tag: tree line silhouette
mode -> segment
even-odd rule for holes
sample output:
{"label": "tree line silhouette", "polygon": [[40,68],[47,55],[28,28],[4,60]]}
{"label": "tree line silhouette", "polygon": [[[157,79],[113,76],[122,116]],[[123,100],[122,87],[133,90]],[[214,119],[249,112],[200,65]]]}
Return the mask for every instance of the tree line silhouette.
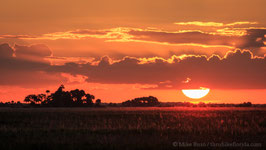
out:
{"label": "tree line silhouette", "polygon": [[[76,90],[67,91],[63,90],[66,88],[62,85],[53,93],[51,93],[50,90],[46,90],[45,94],[41,93],[42,94],[31,94],[25,97],[24,102],[33,107],[90,107],[96,107],[103,106],[100,99],[96,99],[94,95],[87,93],[83,90],[75,89]],[[112,103],[112,102],[104,106],[113,107],[151,107],[155,106],[162,107],[266,107],[266,104],[253,104],[250,102],[246,102],[238,104],[212,103],[205,103],[201,102],[197,104],[195,104],[188,102],[159,102],[157,98],[153,96],[149,96],[147,97],[143,97],[135,98],[131,100],[127,100],[121,103]],[[16,102],[12,100],[4,103],[0,101],[0,107],[23,107],[26,105],[18,101]]]}
{"label": "tree line silhouette", "polygon": [[44,106],[63,107],[71,107],[90,106],[88,107],[95,106],[100,106],[101,104],[101,100],[97,98],[95,102],[92,101],[95,99],[95,96],[85,92],[84,90],[75,89],[75,90],[68,91],[64,91],[65,88],[64,85],[61,85],[54,93],[50,93],[50,91],[48,90],[46,90],[46,94],[36,94],[38,95],[32,94],[25,97],[24,102],[29,103],[29,104],[34,106],[37,105]]}
{"label": "tree line silhouette", "polygon": [[[75,90],[68,91],[64,91],[65,87],[62,84],[54,93],[50,93],[50,91],[46,89],[46,94],[36,94],[38,95],[32,94],[25,97],[24,101],[32,106],[41,106],[62,107],[77,107],[86,106],[90,107],[95,106],[101,106],[101,101],[100,99],[96,99],[94,103],[95,96],[85,92],[84,90],[75,89]],[[156,106],[160,104],[160,103],[156,97],[150,96],[148,97],[144,97],[136,98],[132,100],[128,100],[124,102],[122,102],[122,106],[127,106],[125,107],[132,106],[134,107],[139,106],[147,106],[145,107],[152,106]],[[110,103],[108,106],[114,107],[118,105],[114,103]]]}
{"label": "tree line silhouette", "polygon": [[160,104],[160,103],[156,97],[150,96],[148,97],[143,97],[137,98],[130,100],[128,100],[124,102],[122,102],[122,106],[130,107],[131,106],[135,107],[138,106],[145,106],[143,107],[152,106],[156,106]]}

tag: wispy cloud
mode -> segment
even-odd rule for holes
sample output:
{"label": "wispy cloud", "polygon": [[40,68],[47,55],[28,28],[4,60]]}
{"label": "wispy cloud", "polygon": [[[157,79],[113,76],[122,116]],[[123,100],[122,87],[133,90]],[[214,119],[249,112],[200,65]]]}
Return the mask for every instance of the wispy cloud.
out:
{"label": "wispy cloud", "polygon": [[180,25],[190,25],[199,26],[214,27],[226,27],[240,25],[251,25],[258,24],[258,22],[247,22],[249,21],[238,22],[228,23],[228,24],[216,22],[205,22],[197,21],[194,21],[190,22],[176,22],[173,24]]}
{"label": "wispy cloud", "polygon": [[[265,47],[266,28],[252,27],[239,28],[232,27],[228,27],[231,26],[245,24],[254,24],[257,22],[236,22],[228,24],[219,23],[213,22],[192,22],[191,24],[210,25],[221,26],[221,28],[218,28],[214,31],[188,30],[181,30],[171,31],[163,30],[155,28],[139,28],[119,27],[115,28],[98,30],[85,29],[69,30],[71,31],[49,33],[37,36],[25,35],[0,35],[0,38],[8,39],[12,38],[13,39],[31,40],[29,41],[34,44],[34,40],[40,41],[41,40],[51,41],[63,39],[64,40],[97,40],[102,41],[100,42],[107,45],[109,44],[118,45],[126,42],[130,42],[130,44],[141,43],[152,45],[155,44],[155,45],[177,47],[186,47],[214,48],[219,48],[232,49],[236,48],[247,49],[252,49],[255,51],[259,51]],[[96,46],[101,47],[102,45],[98,45]]]}

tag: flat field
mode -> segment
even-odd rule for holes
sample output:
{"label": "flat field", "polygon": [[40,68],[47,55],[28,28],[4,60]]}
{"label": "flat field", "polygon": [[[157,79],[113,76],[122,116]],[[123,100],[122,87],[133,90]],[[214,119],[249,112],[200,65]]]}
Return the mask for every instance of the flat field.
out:
{"label": "flat field", "polygon": [[266,108],[236,108],[232,107],[212,108],[156,107],[152,108],[0,108],[0,150],[27,149],[62,149],[66,150],[71,149],[119,149],[123,150],[132,149],[178,149],[182,148],[191,149],[221,149],[225,148],[246,149],[262,149],[266,143]]}

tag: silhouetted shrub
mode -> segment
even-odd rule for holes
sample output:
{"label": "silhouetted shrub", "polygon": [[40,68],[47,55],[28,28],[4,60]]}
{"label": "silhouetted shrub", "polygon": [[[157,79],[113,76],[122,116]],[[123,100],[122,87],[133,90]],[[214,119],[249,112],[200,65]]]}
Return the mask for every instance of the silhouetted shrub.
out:
{"label": "silhouetted shrub", "polygon": [[152,96],[148,96],[150,97],[144,97],[136,98],[132,100],[128,100],[122,103],[122,106],[127,106],[125,107],[134,106],[145,106],[143,107],[152,106],[156,106],[160,104],[157,98]]}

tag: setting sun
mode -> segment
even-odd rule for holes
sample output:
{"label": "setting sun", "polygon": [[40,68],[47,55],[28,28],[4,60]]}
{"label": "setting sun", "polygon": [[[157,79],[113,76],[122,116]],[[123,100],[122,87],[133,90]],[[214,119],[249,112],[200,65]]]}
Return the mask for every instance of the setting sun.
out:
{"label": "setting sun", "polygon": [[205,88],[202,88],[198,89],[183,89],[182,91],[184,95],[190,98],[194,99],[198,99],[202,98],[208,94],[210,90],[211,89]]}

